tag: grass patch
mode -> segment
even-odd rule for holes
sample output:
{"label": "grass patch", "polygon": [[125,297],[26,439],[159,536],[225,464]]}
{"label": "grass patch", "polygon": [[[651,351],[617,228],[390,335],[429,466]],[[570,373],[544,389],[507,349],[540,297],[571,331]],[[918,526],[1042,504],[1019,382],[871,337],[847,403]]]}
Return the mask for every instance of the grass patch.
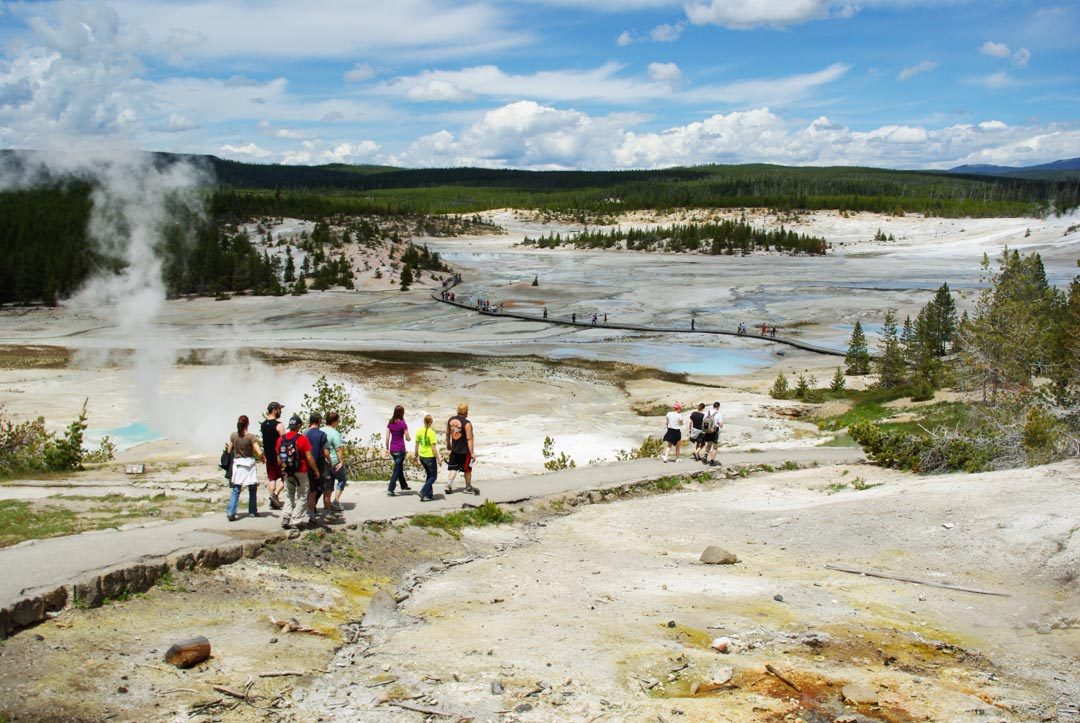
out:
{"label": "grass patch", "polygon": [[414,516],[410,519],[410,524],[417,527],[439,530],[448,534],[455,538],[460,538],[462,529],[466,527],[480,527],[508,523],[513,521],[513,515],[501,508],[491,500],[486,500],[482,505],[476,508],[462,510],[441,515],[431,514],[422,514]]}
{"label": "grass patch", "polygon": [[25,540],[46,538],[70,534],[77,530],[79,526],[77,515],[74,511],[58,506],[47,506],[34,509],[30,502],[20,500],[0,500],[0,547],[6,547]]}

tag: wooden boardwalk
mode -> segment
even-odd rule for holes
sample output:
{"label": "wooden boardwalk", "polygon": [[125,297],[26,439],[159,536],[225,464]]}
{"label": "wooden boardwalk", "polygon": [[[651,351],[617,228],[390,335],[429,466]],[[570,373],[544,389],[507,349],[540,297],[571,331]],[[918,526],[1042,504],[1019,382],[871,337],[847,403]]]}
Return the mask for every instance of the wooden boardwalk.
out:
{"label": "wooden boardwalk", "polygon": [[[723,335],[754,339],[785,345],[814,353],[845,358],[846,351],[815,345],[796,339],[753,332],[740,332],[736,329],[728,329],[704,326],[696,324],[692,330],[689,325],[680,327],[658,326],[598,321],[594,325],[589,315],[583,320],[574,321],[569,318],[556,318],[503,310],[487,310],[480,308],[477,304],[442,298],[443,288],[432,291],[432,298],[439,302],[475,312],[485,316],[514,319],[556,325],[586,328],[597,328],[662,333]],[[460,281],[444,289],[448,291],[458,285]]]}

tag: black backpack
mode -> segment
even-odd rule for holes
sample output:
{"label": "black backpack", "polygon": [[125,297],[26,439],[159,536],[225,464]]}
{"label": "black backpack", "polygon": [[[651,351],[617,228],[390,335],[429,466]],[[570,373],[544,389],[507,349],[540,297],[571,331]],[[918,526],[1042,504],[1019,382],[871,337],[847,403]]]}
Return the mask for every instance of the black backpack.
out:
{"label": "black backpack", "polygon": [[280,445],[278,452],[279,465],[282,471],[287,474],[294,474],[300,469],[300,455],[297,446],[297,441],[299,434],[290,438],[287,434],[280,439]]}

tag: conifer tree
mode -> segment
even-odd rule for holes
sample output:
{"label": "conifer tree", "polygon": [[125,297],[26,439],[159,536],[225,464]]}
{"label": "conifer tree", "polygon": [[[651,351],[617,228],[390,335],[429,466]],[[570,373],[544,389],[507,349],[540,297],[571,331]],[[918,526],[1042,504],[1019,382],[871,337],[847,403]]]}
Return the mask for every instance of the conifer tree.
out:
{"label": "conifer tree", "polygon": [[880,356],[878,361],[879,383],[882,387],[888,389],[903,385],[905,368],[903,352],[897,334],[897,326],[894,312],[890,309],[886,313],[883,324],[880,345]]}
{"label": "conifer tree", "polygon": [[291,248],[286,249],[286,258],[283,275],[283,281],[286,283],[291,283],[295,281],[296,277],[296,270]]}
{"label": "conifer tree", "polygon": [[413,276],[412,267],[407,264],[403,266],[400,277],[400,287],[401,291],[408,291],[410,286],[413,282]]}
{"label": "conifer tree", "polygon": [[842,393],[846,387],[846,382],[842,367],[837,367],[830,383],[830,391],[836,394]]}
{"label": "conifer tree", "polygon": [[770,396],[774,399],[784,399],[788,398],[790,391],[787,380],[783,372],[779,372],[777,377],[773,385],[770,390]]}
{"label": "conifer tree", "polygon": [[869,351],[860,321],[857,320],[851,334],[848,351],[845,358],[846,374],[851,375],[863,375],[869,373],[870,361]]}

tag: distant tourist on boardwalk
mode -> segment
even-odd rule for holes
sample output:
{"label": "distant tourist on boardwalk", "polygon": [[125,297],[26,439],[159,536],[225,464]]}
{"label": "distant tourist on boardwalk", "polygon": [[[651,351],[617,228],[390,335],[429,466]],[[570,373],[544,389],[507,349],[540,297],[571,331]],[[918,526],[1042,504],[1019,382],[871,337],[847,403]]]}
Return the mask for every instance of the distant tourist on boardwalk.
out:
{"label": "distant tourist on boardwalk", "polygon": [[718,453],[718,440],[720,431],[723,427],[724,423],[720,408],[720,402],[716,401],[704,416],[702,438],[704,442],[704,450],[698,459],[710,466],[717,466],[716,458]]}
{"label": "distant tourist on boardwalk", "polygon": [[[339,512],[343,511],[340,500],[347,483],[346,474],[345,456],[343,446],[343,439],[337,428],[340,423],[340,416],[337,411],[332,411],[327,414],[327,425],[324,431],[327,437],[331,468],[330,475],[334,488],[333,496],[329,503],[329,507],[334,511]],[[329,487],[324,493],[329,497]]]}
{"label": "distant tourist on boardwalk", "polygon": [[322,418],[320,413],[314,412],[309,415],[309,427],[305,434],[311,445],[311,452],[315,462],[314,467],[309,470],[309,483],[308,506],[309,523],[314,525],[316,521],[317,504],[321,497],[325,497],[325,506],[329,510],[330,458],[327,435],[321,430]]}
{"label": "distant tourist on boardwalk", "polygon": [[295,414],[290,417],[287,432],[279,438],[276,449],[280,467],[284,477],[286,494],[281,525],[286,529],[302,523],[306,515],[309,486],[308,470],[317,467],[308,438],[300,432],[301,419]]}
{"label": "distant tourist on boardwalk", "polygon": [[689,415],[690,422],[689,433],[689,438],[695,445],[694,451],[692,455],[693,459],[698,460],[699,456],[698,452],[703,446],[702,434],[703,426],[705,403],[699,403],[696,410]]}
{"label": "distant tourist on boardwalk", "polygon": [[417,433],[414,454],[416,459],[424,469],[426,474],[425,482],[421,490],[419,500],[424,502],[433,500],[433,486],[437,478],[438,468],[441,463],[439,452],[437,435],[433,428],[433,417],[429,414],[424,416],[423,426]]}
{"label": "distant tourist on boardwalk", "polygon": [[771,327],[771,331],[770,333],[771,337],[775,338],[777,333],[777,328],[775,325]]}
{"label": "distant tourist on boardwalk", "polygon": [[277,447],[277,441],[285,431],[285,426],[280,419],[283,409],[280,403],[274,401],[268,404],[266,417],[261,424],[262,448],[265,454],[268,484],[269,502],[271,508],[277,510],[282,509],[281,494],[284,490],[284,480],[275,451]]}
{"label": "distant tourist on boardwalk", "polygon": [[669,453],[674,449],[674,457],[673,462],[678,462],[682,436],[682,429],[683,419],[681,411],[682,407],[681,403],[675,401],[671,411],[666,414],[666,431],[663,441],[665,445],[662,457],[665,463],[669,461]]}
{"label": "distant tourist on boardwalk", "polygon": [[401,490],[406,491],[411,489],[406,480],[403,467],[407,451],[406,442],[412,439],[408,431],[408,426],[404,419],[405,411],[403,405],[397,405],[394,409],[392,416],[387,425],[386,450],[394,462],[387,490],[387,496],[395,496],[395,485],[400,486]]}
{"label": "distant tourist on boardwalk", "polygon": [[464,403],[458,405],[456,415],[449,418],[446,431],[446,447],[448,451],[448,477],[446,493],[453,493],[453,484],[456,480],[457,473],[461,471],[465,480],[465,491],[478,495],[479,491],[472,486],[472,468],[475,457],[475,445],[473,424],[467,417],[469,410],[468,404]]}
{"label": "distant tourist on boardwalk", "polygon": [[547,320],[548,316],[548,310],[546,306],[543,309],[543,319]]}
{"label": "distant tourist on boardwalk", "polygon": [[248,516],[257,517],[257,461],[265,459],[257,437],[249,432],[249,418],[245,415],[239,415],[236,431],[231,434],[225,449],[233,455],[230,500],[227,506],[227,517],[230,522],[235,521],[239,498],[242,489],[246,487],[248,491]]}
{"label": "distant tourist on boardwalk", "polygon": [[692,316],[691,321],[691,330],[695,330],[696,326],[696,321]]}
{"label": "distant tourist on boardwalk", "polygon": [[576,313],[572,313],[571,318],[572,323],[576,323]]}

